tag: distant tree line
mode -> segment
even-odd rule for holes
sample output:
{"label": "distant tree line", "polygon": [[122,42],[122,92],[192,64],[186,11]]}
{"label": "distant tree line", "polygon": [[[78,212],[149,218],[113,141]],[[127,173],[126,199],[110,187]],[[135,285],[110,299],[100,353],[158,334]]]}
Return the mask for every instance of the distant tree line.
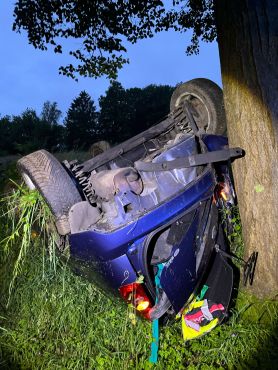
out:
{"label": "distant tree line", "polygon": [[168,114],[171,95],[174,88],[167,85],[150,85],[144,88],[133,88],[125,89],[119,82],[113,81],[104,95],[99,98],[99,111],[97,111],[95,103],[86,91],[82,91],[78,97],[74,99],[69,108],[62,125],[60,121],[62,114],[55,102],[46,101],[39,116],[35,110],[28,108],[21,115],[0,117],[0,132],[1,136],[0,149],[0,155],[15,154],[25,154],[43,148],[52,152],[70,150],[87,150],[94,143],[100,140],[106,140],[112,145],[129,138],[158,122]]}

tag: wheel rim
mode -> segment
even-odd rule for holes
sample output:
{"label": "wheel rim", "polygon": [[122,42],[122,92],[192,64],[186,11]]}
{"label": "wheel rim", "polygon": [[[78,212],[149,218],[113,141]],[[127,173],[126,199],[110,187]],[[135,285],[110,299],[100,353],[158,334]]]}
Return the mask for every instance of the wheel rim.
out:
{"label": "wheel rim", "polygon": [[25,183],[30,190],[35,190],[36,188],[36,187],[31,179],[28,175],[29,174],[23,173],[22,172],[22,176]]}
{"label": "wheel rim", "polygon": [[175,103],[175,105],[176,109],[179,105],[181,105],[184,100],[188,100],[193,108],[193,112],[192,113],[196,123],[199,129],[204,129],[207,133],[211,128],[211,119],[208,108],[203,100],[199,95],[186,92],[185,92],[179,96]]}

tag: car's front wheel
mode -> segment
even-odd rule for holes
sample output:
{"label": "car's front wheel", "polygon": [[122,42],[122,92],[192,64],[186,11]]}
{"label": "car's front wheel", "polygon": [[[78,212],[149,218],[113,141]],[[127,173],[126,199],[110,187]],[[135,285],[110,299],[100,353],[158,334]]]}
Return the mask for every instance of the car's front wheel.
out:
{"label": "car's front wheel", "polygon": [[56,158],[48,152],[44,150],[39,150],[20,159],[17,163],[18,168],[27,186],[32,190],[37,189],[41,194],[50,208],[54,216],[57,229],[60,235],[65,235],[70,232],[70,228],[68,220],[68,214],[71,207],[76,203],[81,201],[82,199],[74,183],[64,168]]}

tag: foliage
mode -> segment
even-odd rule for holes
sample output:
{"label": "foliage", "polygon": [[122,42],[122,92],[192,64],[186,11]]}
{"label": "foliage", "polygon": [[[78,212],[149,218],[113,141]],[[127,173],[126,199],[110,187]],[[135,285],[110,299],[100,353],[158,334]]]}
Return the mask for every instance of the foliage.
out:
{"label": "foliage", "polygon": [[[236,305],[232,310],[230,320],[200,339],[186,343],[182,342],[180,321],[170,322],[161,328],[159,358],[158,365],[151,366],[148,362],[150,352],[151,330],[150,324],[140,319],[135,320],[129,309],[115,299],[111,300],[106,297],[89,282],[71,273],[69,262],[59,262],[56,255],[50,253],[43,239],[38,235],[30,240],[20,272],[16,279],[9,306],[5,308],[9,295],[9,284],[14,275],[14,263],[21,252],[22,246],[20,240],[11,247],[9,255],[5,252],[6,244],[2,242],[0,250],[0,293],[2,298],[0,304],[0,367],[4,369],[81,369],[172,369],[271,369],[277,362],[277,332],[278,312],[277,301],[271,300],[261,301],[243,292],[239,294]],[[34,206],[39,198],[33,193],[21,188],[21,193],[9,198],[17,220],[21,219],[20,215]],[[5,217],[1,217],[1,238],[11,236],[17,225]],[[36,227],[36,223],[30,227],[31,218],[25,218],[29,232]],[[16,208],[20,204],[24,207],[20,211]],[[38,216],[34,214],[33,221],[37,220]],[[2,208],[8,208],[2,201]]]}
{"label": "foliage", "polygon": [[[154,0],[135,0],[131,1],[121,0],[94,1],[82,0],[57,0],[53,1],[19,0],[15,3],[13,29],[18,32],[26,29],[29,42],[36,48],[44,50],[51,46],[56,54],[65,51],[78,62],[74,66],[71,62],[66,66],[60,67],[60,72],[75,79],[77,74],[96,78],[102,75],[106,75],[113,79],[117,77],[117,72],[128,60],[125,55],[127,43],[134,43],[141,39],[153,37],[155,33],[172,29],[180,32],[184,32],[189,29],[193,29],[192,43],[187,49],[188,53],[198,52],[198,40],[213,41],[216,36],[213,6],[213,0],[173,0],[171,5],[168,1]],[[67,38],[80,40],[81,46],[75,50],[69,50],[65,41]]]}
{"label": "foliage", "polygon": [[112,302],[104,296],[91,284],[72,274],[66,265],[59,265],[56,274],[50,269],[46,259],[43,276],[41,262],[42,255],[38,250],[31,249],[24,270],[24,275],[17,284],[17,288],[11,299],[9,309],[0,314],[6,318],[0,320],[0,325],[4,330],[0,331],[0,350],[2,354],[2,361],[9,361],[20,368],[37,369],[91,369],[136,368],[139,363],[148,356],[148,344],[149,324],[141,322],[137,322],[136,331],[130,320],[127,308],[118,302]]}
{"label": "foliage", "polygon": [[101,96],[99,101],[100,107],[99,125],[100,131],[100,138],[106,138],[109,142],[114,143],[125,140],[147,129],[162,120],[169,113],[169,102],[174,88],[167,85],[150,85],[144,88],[136,88],[124,89],[122,85],[114,80],[109,87],[105,96]]}
{"label": "foliage", "polygon": [[100,109],[99,122],[101,136],[109,142],[115,142],[120,138],[122,139],[124,129],[130,121],[130,111],[126,97],[126,91],[119,82],[113,82],[109,87],[107,91],[105,96],[101,96],[99,100]]}
{"label": "foliage", "polygon": [[[13,182],[15,188],[10,195],[6,195],[0,202],[5,204],[2,207],[3,212],[2,217],[5,217],[11,224],[11,231],[5,238],[0,241],[4,251],[7,255],[16,244],[20,250],[15,261],[11,281],[9,287],[9,297],[14,286],[15,280],[20,273],[29,248],[33,241],[33,239],[39,237],[45,246],[48,242],[48,249],[51,256],[55,255],[55,250],[56,246],[55,241],[55,237],[57,240],[57,234],[55,230],[53,215],[38,191],[29,191],[25,186],[21,186]],[[55,257],[51,259],[55,262]]]}
{"label": "foliage", "polygon": [[83,90],[78,97],[73,100],[67,114],[65,121],[66,135],[66,139],[68,148],[73,149],[77,149],[87,148],[94,142],[96,138],[97,122],[97,117],[96,108],[93,101],[88,93]]}
{"label": "foliage", "polygon": [[1,118],[0,119],[0,126],[1,138],[0,155],[7,155],[9,152],[10,154],[11,147],[10,147],[12,143],[13,137],[11,130],[11,119],[9,116],[5,116]]}
{"label": "foliage", "polygon": [[35,150],[42,144],[42,140],[45,141],[45,125],[40,125],[40,121],[35,111],[31,109],[26,109],[21,116],[17,116],[13,117],[13,130],[14,128],[13,134],[15,135],[14,140],[16,150],[21,153],[25,153],[25,149],[28,152]]}
{"label": "foliage", "polygon": [[223,209],[222,219],[224,224],[225,230],[229,244],[230,242],[231,251],[236,254],[240,257],[242,258],[243,257],[244,247],[242,233],[242,229],[240,215],[238,206],[233,205],[235,206],[233,206],[229,208]]}
{"label": "foliage", "polygon": [[43,108],[41,114],[41,120],[47,123],[51,126],[56,125],[58,125],[60,117],[61,117],[62,113],[58,108],[57,102],[55,102],[51,103],[50,101],[46,101],[43,105]]}
{"label": "foliage", "polygon": [[131,88],[127,90],[127,95],[128,105],[132,108],[133,116],[131,122],[132,129],[131,136],[135,135],[146,129],[159,122],[166,117],[169,112],[170,101],[174,88],[168,85],[155,85],[151,84],[142,89],[135,88]]}
{"label": "foliage", "polygon": [[[13,182],[13,181],[17,181],[20,182],[20,177],[17,170],[15,160],[19,159],[18,157],[14,156],[10,156],[5,162],[0,163],[0,194],[6,194],[10,192],[10,190],[14,187]],[[12,181],[9,179],[15,179]]]}
{"label": "foliage", "polygon": [[[103,369],[111,365],[117,367],[122,363],[132,367],[139,363],[142,350],[145,355],[146,347],[146,323],[139,324],[136,331],[130,330],[132,323],[129,318],[130,311],[118,301],[115,309],[106,297],[91,284],[71,274],[66,261],[63,263],[57,259],[54,248],[57,237],[50,226],[53,218],[46,204],[37,192],[19,187],[9,196],[2,199],[2,207],[5,211],[1,220],[2,238],[5,230],[6,237],[2,239],[0,253],[0,292],[1,296],[0,331],[0,368],[20,367],[53,369],[53,360],[57,368],[96,368]],[[118,320],[123,311],[126,312],[124,320]],[[104,342],[99,341],[100,336],[104,338]],[[11,284],[15,289],[11,293]],[[119,340],[115,342],[116,335]]]}
{"label": "foliage", "polygon": [[[27,109],[20,115],[11,117],[7,116],[0,118],[0,129],[2,140],[1,139],[0,150],[2,155],[13,154],[27,154],[33,151],[43,148],[53,151],[58,149],[59,146],[63,139],[64,128],[56,122],[60,114],[57,108],[57,103],[51,103],[47,102],[44,104],[49,104],[49,112],[45,111],[47,107],[44,105],[41,119],[33,109]],[[51,124],[50,119],[54,120]],[[57,110],[53,111],[53,107]],[[53,113],[50,113],[51,108]]]}
{"label": "foliage", "polygon": [[61,113],[56,102],[45,101],[40,118],[33,109],[28,109],[18,116],[7,116],[0,118],[0,130],[2,137],[0,148],[0,155],[17,154],[26,154],[42,148],[52,152],[59,152],[67,150],[87,150],[93,143],[104,139],[112,143],[117,143],[129,138],[157,123],[169,113],[169,101],[174,88],[167,85],[150,85],[144,88],[136,88],[124,89],[120,83],[114,81],[99,101],[100,109],[98,113],[92,99],[88,93],[83,91],[72,102],[65,119],[65,126],[59,124]]}

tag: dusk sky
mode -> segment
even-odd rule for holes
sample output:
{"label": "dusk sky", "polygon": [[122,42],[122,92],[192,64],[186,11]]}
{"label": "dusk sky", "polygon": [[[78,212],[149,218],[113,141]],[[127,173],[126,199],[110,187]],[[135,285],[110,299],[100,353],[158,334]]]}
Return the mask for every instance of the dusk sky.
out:
{"label": "dusk sky", "polygon": [[[82,90],[86,90],[92,97],[96,103],[101,95],[106,91],[110,83],[105,77],[97,79],[81,78],[76,82],[69,78],[58,74],[58,69],[60,65],[66,64],[69,60],[66,54],[61,55],[55,54],[51,50],[44,52],[35,49],[28,43],[26,33],[18,34],[12,31],[14,1],[10,0],[0,1],[0,41],[1,49],[0,68],[1,72],[0,83],[0,116],[20,114],[28,107],[36,110],[39,115],[45,100],[56,101],[63,114],[63,119],[71,102]],[[190,34],[180,34],[173,32],[164,32],[148,40],[143,40],[134,45],[128,45],[128,55],[131,64],[125,66],[119,72],[118,80],[125,88],[134,87],[144,87],[150,84],[168,84],[174,86],[178,83],[198,77],[206,77],[221,85],[220,70],[217,43],[210,44],[202,43],[199,56],[186,56],[185,50],[190,38]],[[78,46],[78,41],[72,40],[73,45]]]}

